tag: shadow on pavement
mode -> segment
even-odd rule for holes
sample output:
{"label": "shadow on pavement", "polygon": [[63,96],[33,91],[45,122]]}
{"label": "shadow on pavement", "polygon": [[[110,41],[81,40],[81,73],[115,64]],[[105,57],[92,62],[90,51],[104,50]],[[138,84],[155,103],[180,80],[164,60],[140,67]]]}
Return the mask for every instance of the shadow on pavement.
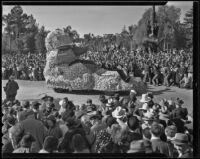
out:
{"label": "shadow on pavement", "polygon": [[[173,91],[169,88],[164,89],[156,91],[157,90],[151,90],[156,88],[147,87],[149,88],[147,89],[148,91],[153,93],[155,95],[160,95],[164,93],[165,92],[176,92],[174,91]],[[159,86],[158,85],[158,87],[159,87]]]}
{"label": "shadow on pavement", "polygon": [[65,89],[54,89],[55,92],[58,93],[72,94],[81,95],[103,95],[112,96],[116,93],[119,93],[120,96],[125,96],[129,95],[129,91],[114,91],[116,92],[112,91],[107,91],[91,90],[74,90],[70,91]]}

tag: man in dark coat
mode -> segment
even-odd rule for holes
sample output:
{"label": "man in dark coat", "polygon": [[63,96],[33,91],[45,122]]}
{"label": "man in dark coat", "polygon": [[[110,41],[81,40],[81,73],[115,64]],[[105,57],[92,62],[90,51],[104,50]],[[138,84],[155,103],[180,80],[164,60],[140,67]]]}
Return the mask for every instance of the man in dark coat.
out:
{"label": "man in dark coat", "polygon": [[21,121],[18,123],[24,133],[28,133],[28,132],[34,137],[36,141],[33,143],[31,148],[32,152],[36,153],[43,148],[42,147],[45,138],[47,135],[47,131],[45,127],[41,121],[35,119],[35,117],[34,112],[31,112],[31,111],[26,114],[26,119],[22,121]]}
{"label": "man in dark coat", "polygon": [[17,94],[17,90],[19,89],[18,83],[15,81],[14,80],[14,76],[10,76],[9,80],[5,87],[4,86],[4,90],[6,94],[6,100],[8,101],[12,101],[13,102],[14,101]]}
{"label": "man in dark coat", "polygon": [[161,137],[162,133],[162,127],[158,124],[156,123],[152,125],[151,128],[151,138],[152,148],[153,152],[156,152],[164,154],[168,157],[170,157],[170,152],[171,154],[169,147],[169,146],[166,142],[162,141],[160,137]]}

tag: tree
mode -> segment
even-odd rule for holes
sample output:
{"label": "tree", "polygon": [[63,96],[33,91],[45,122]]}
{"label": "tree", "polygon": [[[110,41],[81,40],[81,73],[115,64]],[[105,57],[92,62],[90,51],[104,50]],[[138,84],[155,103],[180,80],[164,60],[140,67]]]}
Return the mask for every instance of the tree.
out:
{"label": "tree", "polygon": [[46,31],[44,26],[42,26],[39,30],[37,34],[35,36],[35,44],[36,50],[40,53],[45,53],[46,51],[45,43],[45,39],[47,35],[49,32],[50,31]]}
{"label": "tree", "polygon": [[[27,14],[23,13],[23,10],[21,6],[17,5],[11,9],[11,12],[6,15],[3,15],[3,22],[5,26],[4,30],[6,34],[8,34],[10,38],[10,43],[9,41],[10,47],[10,51],[14,48],[10,46],[15,43],[17,46],[17,50],[15,51],[20,51],[24,49],[23,46],[23,45],[27,46],[31,46],[32,45],[22,44],[27,42],[27,38],[29,39],[28,41],[30,41],[30,39],[34,39],[29,35],[35,34],[37,33],[38,27],[36,24],[36,21],[32,15],[28,16]],[[31,50],[32,50],[32,48],[28,48]]]}
{"label": "tree", "polygon": [[184,19],[183,25],[186,31],[187,45],[187,47],[192,47],[193,45],[193,8],[190,9],[190,10],[186,12]]}
{"label": "tree", "polygon": [[180,21],[181,9],[176,7],[172,6],[165,5],[158,8],[157,16],[158,22],[160,28],[158,34],[158,38],[161,42],[162,39],[164,39],[163,44],[164,49],[168,48],[169,43],[172,47],[172,43],[171,43],[173,40],[175,31],[174,28],[175,24]]}
{"label": "tree", "polygon": [[73,42],[77,42],[80,36],[76,30],[72,30],[72,28],[69,24],[67,27],[63,28],[64,31],[66,35],[67,35],[71,38]]}

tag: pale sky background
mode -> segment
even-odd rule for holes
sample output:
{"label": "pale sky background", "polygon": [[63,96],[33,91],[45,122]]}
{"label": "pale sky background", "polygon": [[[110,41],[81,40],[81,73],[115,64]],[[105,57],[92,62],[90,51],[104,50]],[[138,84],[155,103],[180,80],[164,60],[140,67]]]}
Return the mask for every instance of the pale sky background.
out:
{"label": "pale sky background", "polygon": [[[145,11],[145,10],[153,6],[41,6],[25,6],[21,5],[25,14],[26,12],[28,15],[32,14],[36,20],[40,27],[44,25],[46,29],[52,31],[58,28],[62,28],[71,25],[73,30],[74,28],[81,36],[81,38],[84,34],[91,33],[95,35],[100,35],[112,33],[120,33],[124,25],[127,27],[133,24],[137,24],[140,19]],[[184,16],[187,11],[191,9],[193,5],[192,1],[170,1],[166,4],[170,5],[174,5],[176,7],[181,9],[181,22]],[[13,7],[8,5],[3,5],[3,15],[8,14]]]}

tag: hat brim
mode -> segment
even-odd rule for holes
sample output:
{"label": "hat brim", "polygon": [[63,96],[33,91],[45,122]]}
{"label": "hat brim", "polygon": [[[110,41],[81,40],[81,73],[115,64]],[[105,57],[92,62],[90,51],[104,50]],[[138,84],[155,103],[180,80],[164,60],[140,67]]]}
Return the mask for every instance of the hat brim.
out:
{"label": "hat brim", "polygon": [[182,142],[178,141],[175,139],[176,140],[171,140],[172,143],[176,145],[184,145],[188,143],[186,142]]}
{"label": "hat brim", "polygon": [[141,103],[145,103],[151,101],[149,100],[142,100],[144,99],[140,100]]}
{"label": "hat brim", "polygon": [[116,115],[116,113],[114,112],[112,112],[112,116],[115,118],[119,119],[120,118],[125,117],[125,114],[120,116]]}
{"label": "hat brim", "polygon": [[112,105],[110,104],[106,104],[106,107],[112,107]]}

